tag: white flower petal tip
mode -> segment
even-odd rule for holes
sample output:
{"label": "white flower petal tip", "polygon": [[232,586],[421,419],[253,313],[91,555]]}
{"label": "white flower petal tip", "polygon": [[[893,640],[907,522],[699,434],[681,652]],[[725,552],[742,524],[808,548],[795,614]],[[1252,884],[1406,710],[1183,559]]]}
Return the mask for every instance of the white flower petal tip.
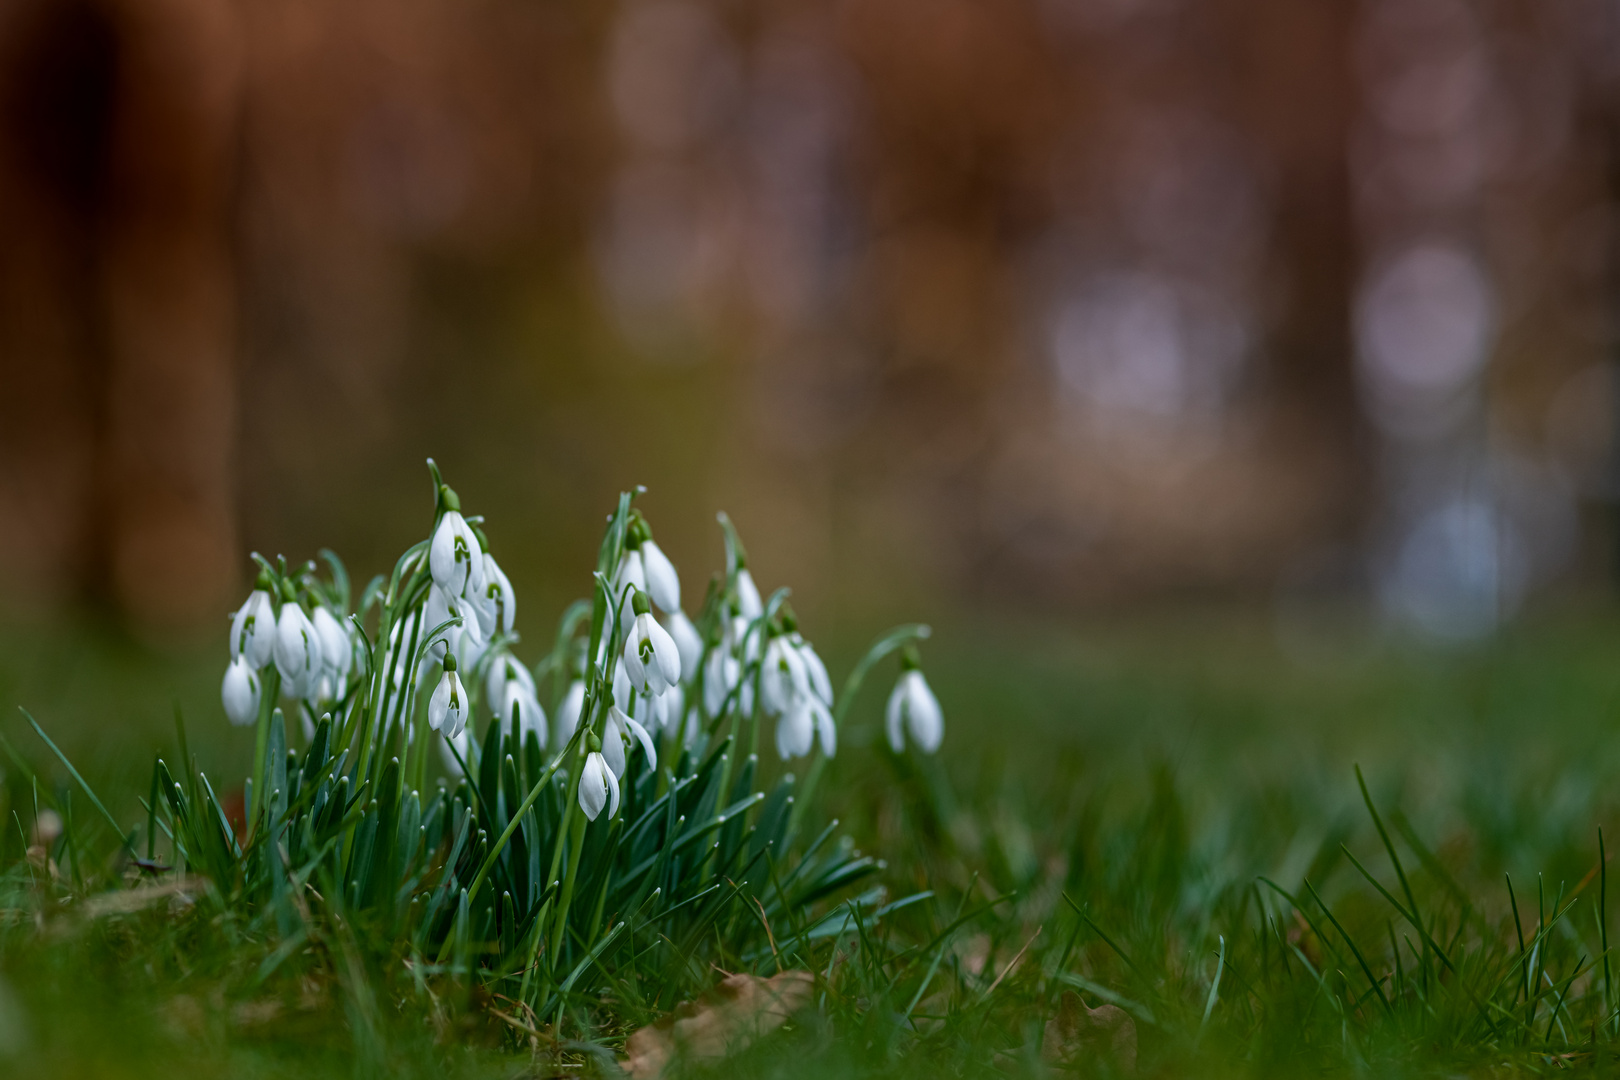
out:
{"label": "white flower petal tip", "polygon": [[886,709],[886,725],[888,740],[895,753],[903,753],[907,735],[924,754],[932,754],[938,749],[943,737],[943,720],[941,708],[920,669],[908,669],[902,673],[889,697]]}
{"label": "white flower petal tip", "polygon": [[677,572],[673,564],[653,540],[647,539],[640,546],[639,553],[646,584],[645,588],[654,603],[664,612],[672,613],[680,609],[680,584]]}
{"label": "white flower petal tip", "polygon": [[674,639],[647,611],[636,616],[626,642],[623,655],[626,673],[637,692],[661,693],[669,687],[678,683],[681,675],[681,656]]}
{"label": "white flower petal tip", "polygon": [[429,567],[434,583],[447,594],[453,596],[476,596],[483,586],[484,561],[477,538],[461,514],[453,509],[444,513],[431,540],[429,554]]}
{"label": "white flower petal tip", "polygon": [[515,595],[509,580],[492,555],[485,553],[483,557],[483,581],[478,608],[480,622],[486,639],[497,633],[511,634],[515,624]]}
{"label": "white flower petal tip", "polygon": [[609,818],[617,815],[620,798],[620,792],[617,779],[605,760],[603,753],[591,752],[587,756],[581,771],[578,798],[581,809],[589,820],[594,821],[606,806]]}
{"label": "white flower petal tip", "polygon": [[468,716],[468,705],[466,693],[456,670],[446,670],[442,676],[429,702],[428,711],[429,726],[451,738],[458,736],[464,730]]}
{"label": "white flower petal tip", "polygon": [[315,626],[296,602],[286,602],[282,606],[276,625],[273,659],[282,679],[282,689],[285,696],[296,699],[308,698],[316,693],[325,663],[324,649]]}
{"label": "white flower petal tip", "polygon": [[585,686],[583,681],[576,679],[571,682],[557,711],[557,729],[556,733],[559,745],[564,745],[572,738],[578,726],[583,708],[585,693]]}
{"label": "white flower petal tip", "polygon": [[342,622],[325,606],[316,607],[312,621],[321,642],[324,663],[327,674],[331,677],[335,686],[341,686],[346,680],[353,662],[353,651],[351,639]]}
{"label": "white flower petal tip", "polygon": [[763,606],[760,593],[749,570],[745,567],[738,570],[735,580],[738,608],[739,614],[748,621],[753,621],[763,614]]}
{"label": "white flower petal tip", "polygon": [[694,623],[679,609],[669,610],[662,623],[675,643],[680,657],[683,677],[690,679],[695,676],[701,664],[704,650],[704,642]]}
{"label": "white flower petal tip", "polygon": [[263,589],[255,589],[233,617],[230,641],[231,659],[235,660],[240,656],[246,656],[252,669],[261,669],[271,662],[277,627],[275,615],[269,593]]}
{"label": "white flower petal tip", "polygon": [[230,724],[237,726],[245,726],[253,724],[257,718],[261,699],[261,689],[259,675],[246,656],[238,655],[228,666],[223,679],[221,693],[223,706]]}

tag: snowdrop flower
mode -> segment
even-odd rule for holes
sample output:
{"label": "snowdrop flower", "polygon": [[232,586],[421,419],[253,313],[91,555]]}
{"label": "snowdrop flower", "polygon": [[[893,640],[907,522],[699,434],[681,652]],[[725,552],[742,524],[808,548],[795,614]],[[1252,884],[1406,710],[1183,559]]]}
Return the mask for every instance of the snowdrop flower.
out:
{"label": "snowdrop flower", "polygon": [[818,697],[804,694],[796,700],[792,708],[778,720],[776,734],[779,753],[783,760],[807,755],[812,751],[814,739],[819,737],[823,753],[830,758],[836,753],[836,729],[830,712]]}
{"label": "snowdrop flower", "polygon": [[238,655],[229,664],[223,680],[221,692],[223,706],[230,723],[237,726],[246,726],[255,722],[259,710],[261,691],[259,675],[246,655]]}
{"label": "snowdrop flower", "polygon": [[654,602],[662,611],[672,613],[680,609],[680,585],[678,575],[672,563],[649,535],[639,546],[640,559],[646,583],[645,587]]}
{"label": "snowdrop flower", "polygon": [[444,657],[444,672],[430,700],[428,710],[428,721],[431,728],[453,738],[461,733],[465,728],[469,713],[467,696],[457,671],[457,662],[454,653],[449,653]]}
{"label": "snowdrop flower", "polygon": [[620,796],[617,778],[607,764],[602,753],[594,751],[588,754],[581,770],[578,798],[580,807],[590,821],[595,821],[606,804],[610,819],[617,814]]}
{"label": "snowdrop flower", "polygon": [[711,651],[705,664],[703,704],[707,713],[712,717],[720,715],[728,697],[737,686],[741,673],[741,664],[723,643]]}
{"label": "snowdrop flower", "polygon": [[940,706],[921,671],[917,669],[915,656],[909,650],[902,658],[902,672],[888,700],[886,712],[887,736],[892,749],[898,754],[904,751],[906,732],[924,753],[933,754],[942,742],[943,722]]}
{"label": "snowdrop flower", "polygon": [[611,706],[609,711],[603,737],[602,755],[615,778],[623,778],[626,768],[626,742],[632,735],[639,741],[647,757],[648,768],[656,768],[657,761],[654,743],[647,729],[615,706]]}
{"label": "snowdrop flower", "polygon": [[573,736],[578,726],[583,708],[585,693],[585,683],[577,678],[571,682],[557,711],[557,737],[560,744],[566,744]]}
{"label": "snowdrop flower", "polygon": [[704,647],[703,639],[692,622],[678,607],[668,612],[663,622],[666,629],[675,642],[680,656],[683,675],[689,679],[695,676],[701,664]]}
{"label": "snowdrop flower", "polygon": [[443,488],[444,500],[449,507],[442,516],[432,538],[429,553],[429,567],[435,585],[448,595],[472,597],[479,594],[484,583],[484,563],[480,546],[476,536],[459,511],[459,501],[448,488]]}
{"label": "snowdrop flower", "polygon": [[660,693],[669,686],[680,682],[681,660],[677,646],[668,632],[652,617],[646,594],[637,590],[632,599],[636,617],[626,641],[622,657],[631,683],[638,691]]}
{"label": "snowdrop flower", "polygon": [[450,619],[461,618],[461,625],[447,628],[430,646],[430,655],[435,659],[442,659],[448,650],[455,653],[462,666],[470,669],[475,666],[488,642],[482,631],[476,612],[476,603],[462,598],[448,595],[435,584],[430,587],[424,610],[423,633],[430,633]]}
{"label": "snowdrop flower", "polygon": [[[539,744],[543,749],[548,741],[548,727],[544,711],[538,701],[533,680],[527,669],[508,654],[502,654],[491,663],[486,682],[486,696],[493,714],[503,725],[503,731],[521,736],[530,731],[535,732]],[[515,715],[517,722],[515,731],[513,721]]]}
{"label": "snowdrop flower", "polygon": [[786,637],[776,637],[767,646],[761,673],[761,703],[767,712],[780,716],[789,712],[798,699],[810,694],[808,676],[798,650]]}
{"label": "snowdrop flower", "polygon": [[735,585],[739,614],[746,620],[750,622],[760,617],[764,610],[759,591],[746,565],[740,565],[735,578]]}
{"label": "snowdrop flower", "polygon": [[490,639],[497,633],[511,634],[515,621],[515,597],[510,582],[491,554],[485,553],[483,557],[484,582],[476,608],[484,639]]}
{"label": "snowdrop flower", "polygon": [[263,586],[268,583],[261,576],[260,585],[251,592],[249,597],[233,617],[230,638],[230,651],[232,660],[245,656],[253,670],[261,669],[271,662],[276,633],[276,620],[269,593]]}
{"label": "snowdrop flower", "polygon": [[674,685],[661,694],[648,698],[647,718],[652,728],[663,733],[672,733],[678,728],[685,712],[685,694],[682,685]]}
{"label": "snowdrop flower", "polygon": [[611,694],[613,703],[623,710],[628,710],[634,691],[624,664],[615,665],[612,681]]}
{"label": "snowdrop flower", "polygon": [[[629,550],[622,556],[614,584],[615,593],[624,595],[619,615],[622,627],[629,627],[635,616],[633,601],[635,594],[646,591],[647,583],[643,562],[639,550]],[[603,638],[605,644],[608,636],[605,632]],[[626,591],[627,586],[634,587]]]}
{"label": "snowdrop flower", "polygon": [[808,679],[810,689],[829,709],[833,703],[833,689],[826,667],[812,645],[795,632],[791,638]]}
{"label": "snowdrop flower", "polygon": [[288,601],[283,604],[277,623],[273,654],[274,661],[283,681],[283,692],[290,698],[307,698],[315,693],[325,663],[324,648],[314,625],[296,602]]}
{"label": "snowdrop flower", "polygon": [[352,650],[350,638],[343,626],[326,606],[317,606],[311,621],[321,642],[325,670],[332,680],[334,686],[341,686],[346,680],[352,664]]}

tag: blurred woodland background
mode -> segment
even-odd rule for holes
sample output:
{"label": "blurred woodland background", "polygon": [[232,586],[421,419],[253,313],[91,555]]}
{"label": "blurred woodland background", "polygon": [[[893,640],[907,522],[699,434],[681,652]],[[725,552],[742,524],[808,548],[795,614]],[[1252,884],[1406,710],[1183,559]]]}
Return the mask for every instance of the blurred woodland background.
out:
{"label": "blurred woodland background", "polygon": [[1615,415],[1620,406],[1620,4],[1610,0],[859,0],[620,0],[8,0],[0,14],[0,609],[20,616],[101,605],[155,636],[216,631],[248,580],[247,549],[305,559],[327,544],[369,576],[426,531],[431,510],[423,456],[436,455],[471,511],[489,514],[494,545],[527,605],[579,595],[613,492],[643,482],[660,542],[696,581],[720,560],[714,508],[733,514],[766,587],[792,582],[802,607],[931,611],[943,601],[1067,610],[1154,598],[1268,598],[1285,613],[1343,601],[1446,639],[1485,633],[1541,592],[1611,593],[1617,560]]}

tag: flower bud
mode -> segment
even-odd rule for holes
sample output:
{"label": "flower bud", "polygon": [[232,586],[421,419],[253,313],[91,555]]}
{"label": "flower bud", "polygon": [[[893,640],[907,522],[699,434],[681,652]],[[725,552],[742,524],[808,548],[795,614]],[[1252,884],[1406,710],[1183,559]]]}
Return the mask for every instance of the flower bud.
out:
{"label": "flower bud", "polygon": [[620,796],[618,781],[600,752],[591,752],[587,756],[581,771],[578,796],[579,804],[587,819],[594,821],[607,805],[610,818],[617,814]]}
{"label": "flower bud", "polygon": [[251,667],[256,670],[261,669],[271,662],[276,633],[276,621],[269,593],[265,588],[256,588],[233,617],[230,639],[231,660],[246,656]]}
{"label": "flower bud", "polygon": [[297,603],[289,601],[283,604],[277,623],[273,654],[274,661],[282,679],[283,694],[291,698],[307,698],[315,693],[325,662],[324,650],[315,626]]}
{"label": "flower bud", "polygon": [[446,656],[444,662],[444,672],[429,702],[428,713],[429,726],[451,738],[458,736],[465,728],[468,716],[468,709],[465,691],[457,672],[456,658],[453,653]]}
{"label": "flower bud", "polygon": [[680,609],[680,583],[675,567],[654,541],[649,538],[641,544],[640,553],[648,593],[661,610],[671,613]]}
{"label": "flower bud", "polygon": [[260,677],[246,656],[239,655],[229,663],[223,680],[221,692],[223,706],[230,723],[236,726],[245,726],[253,724],[257,718],[261,697]]}
{"label": "flower bud", "polygon": [[325,670],[332,680],[334,687],[341,687],[346,680],[353,661],[351,640],[343,625],[326,606],[320,606],[315,609],[312,621],[321,643]]}
{"label": "flower bud", "polygon": [[457,510],[450,509],[443,514],[431,540],[429,555],[429,565],[434,584],[450,597],[476,596],[482,588],[484,565],[479,543],[471,528]]}

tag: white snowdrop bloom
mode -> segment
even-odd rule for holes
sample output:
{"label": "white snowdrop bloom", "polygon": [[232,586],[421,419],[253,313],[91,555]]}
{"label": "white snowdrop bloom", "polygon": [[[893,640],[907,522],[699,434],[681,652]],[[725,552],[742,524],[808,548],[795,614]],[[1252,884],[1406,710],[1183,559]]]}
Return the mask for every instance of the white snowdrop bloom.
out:
{"label": "white snowdrop bloom", "polygon": [[[620,608],[619,615],[622,633],[626,631],[634,620],[635,614],[632,601],[637,592],[644,592],[648,586],[640,551],[630,550],[625,553],[621,559],[614,583],[615,594],[623,597]],[[604,631],[604,641],[608,635]],[[627,590],[626,586],[634,586]]]}
{"label": "white snowdrop bloom", "polygon": [[259,675],[246,655],[238,655],[229,664],[222,683],[221,695],[224,709],[231,724],[241,726],[253,724],[257,718],[261,699],[261,687]]}
{"label": "white snowdrop bloom", "polygon": [[886,711],[887,739],[895,753],[903,753],[906,734],[924,753],[933,754],[941,744],[943,733],[943,721],[940,706],[921,671],[913,667],[905,667],[888,700]]}
{"label": "white snowdrop bloom", "polygon": [[750,665],[759,658],[762,627],[750,623],[748,619],[738,616],[732,620],[730,638],[733,648],[745,665]]}
{"label": "white snowdrop bloom", "polygon": [[321,642],[325,670],[336,686],[341,686],[348,676],[353,660],[351,640],[343,625],[326,606],[318,606],[315,610],[312,621]]}
{"label": "white snowdrop bloom", "polygon": [[483,556],[484,581],[476,608],[483,635],[488,640],[498,633],[511,634],[515,623],[515,595],[509,580],[492,556],[486,552]]}
{"label": "white snowdrop bloom", "polygon": [[678,729],[685,711],[685,693],[682,685],[673,685],[661,694],[648,698],[647,719],[652,728],[662,733],[671,733]]}
{"label": "white snowdrop bloom", "polygon": [[[490,663],[486,686],[486,695],[492,712],[503,725],[503,731],[521,736],[530,731],[535,732],[539,745],[543,748],[547,745],[549,733],[544,711],[538,701],[532,677],[523,665],[507,654],[503,654]],[[513,731],[514,714],[517,719],[517,731]]]}
{"label": "white snowdrop bloom", "polygon": [[473,597],[479,594],[484,583],[484,562],[481,549],[475,534],[457,509],[450,509],[443,514],[431,540],[429,555],[430,573],[436,586],[450,596]]}
{"label": "white snowdrop bloom", "polygon": [[722,644],[711,651],[705,665],[703,702],[705,710],[711,717],[718,716],[725,705],[727,698],[736,687],[741,675],[741,662]]}
{"label": "white snowdrop bloom", "polygon": [[583,708],[586,689],[583,681],[575,678],[570,684],[558,708],[557,715],[557,736],[559,745],[565,745],[573,736],[578,727]]}
{"label": "white snowdrop bloom", "polygon": [[429,653],[434,660],[442,660],[447,650],[455,653],[463,668],[470,670],[475,666],[487,643],[476,613],[476,603],[461,597],[448,595],[435,584],[430,587],[424,610],[422,635],[429,634],[449,620],[455,618],[461,618],[460,625],[447,628],[431,642]]}
{"label": "white snowdrop bloom", "polygon": [[615,665],[611,688],[612,702],[621,709],[628,711],[634,691],[624,664]]}
{"label": "white snowdrop bloom", "polygon": [[768,713],[780,716],[789,712],[798,699],[810,694],[809,679],[797,649],[786,637],[776,637],[767,646],[761,672],[761,704]]}
{"label": "white snowdrop bloom", "polygon": [[680,609],[680,584],[677,572],[672,563],[652,538],[647,538],[640,546],[639,553],[646,583],[645,587],[655,605],[668,614]]}
{"label": "white snowdrop bloom", "polygon": [[695,626],[682,610],[677,608],[668,612],[662,622],[676,644],[681,660],[683,676],[689,680],[695,677],[701,665],[705,642]]}
{"label": "white snowdrop bloom", "polygon": [[591,752],[587,756],[581,771],[578,796],[579,804],[587,819],[594,821],[607,805],[610,819],[617,814],[620,796],[617,778],[607,764],[601,752]]}
{"label": "white snowdrop bloom", "polygon": [[244,656],[255,670],[261,669],[271,662],[276,633],[276,620],[269,593],[265,589],[256,588],[233,617],[230,639],[231,660]]}
{"label": "white snowdrop bloom", "polygon": [[314,694],[325,663],[323,647],[315,626],[297,603],[288,601],[282,605],[277,623],[273,656],[275,664],[281,676],[283,693],[289,698],[307,698]]}
{"label": "white snowdrop bloom", "polygon": [[645,594],[638,592],[634,597],[636,617],[625,643],[623,659],[631,683],[638,691],[658,693],[679,682],[681,671],[681,657],[673,638],[651,615]]}
{"label": "white snowdrop bloom", "polygon": [[613,705],[609,710],[603,736],[602,755],[616,778],[623,778],[626,768],[626,742],[632,735],[639,741],[646,755],[649,768],[656,768],[657,760],[655,747],[652,739],[645,727]]}
{"label": "white snowdrop bloom", "polygon": [[750,622],[760,617],[764,610],[759,591],[749,570],[744,566],[739,568],[735,581],[739,614],[746,620]]}
{"label": "white snowdrop bloom", "polygon": [[428,708],[428,721],[431,728],[453,738],[466,727],[469,712],[467,695],[457,672],[457,662],[453,653],[444,658],[444,672],[430,700]]}
{"label": "white snowdrop bloom", "polygon": [[812,645],[795,632],[792,639],[809,682],[810,689],[826,706],[831,707],[833,703],[833,689],[826,667]]}

